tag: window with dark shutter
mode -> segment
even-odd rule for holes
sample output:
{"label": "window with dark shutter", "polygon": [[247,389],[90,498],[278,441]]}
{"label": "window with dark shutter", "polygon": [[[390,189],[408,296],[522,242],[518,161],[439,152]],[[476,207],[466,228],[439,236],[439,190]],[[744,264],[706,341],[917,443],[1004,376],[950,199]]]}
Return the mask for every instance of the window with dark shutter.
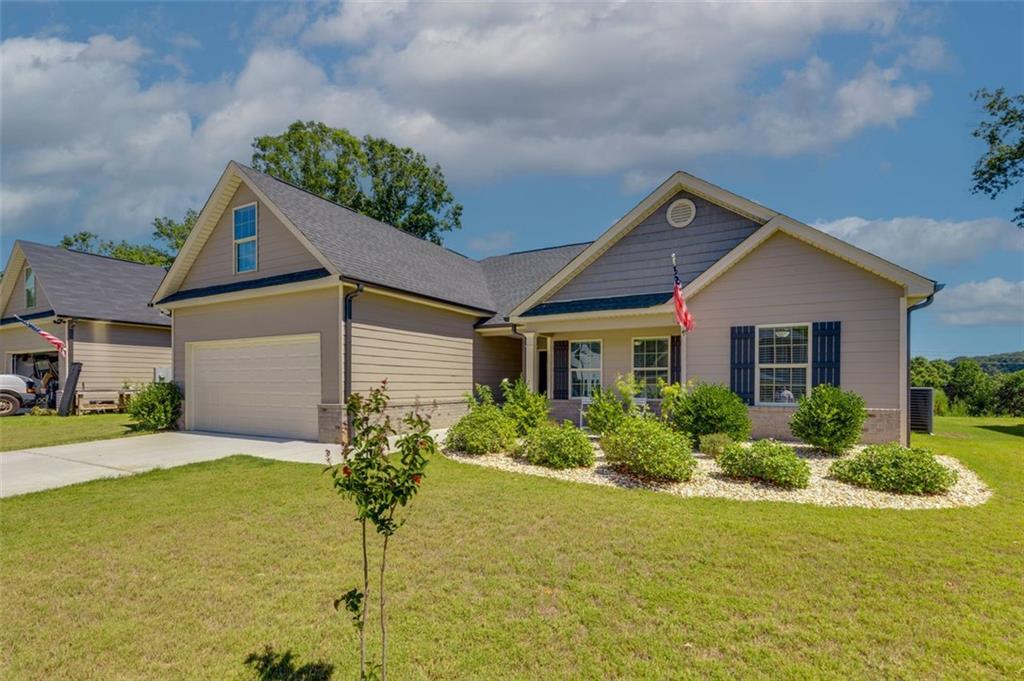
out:
{"label": "window with dark shutter", "polygon": [[568,377],[569,355],[569,342],[566,340],[555,340],[553,344],[553,393],[554,399],[568,399],[568,390],[569,382]]}
{"label": "window with dark shutter", "polygon": [[755,326],[737,326],[731,328],[731,356],[730,389],[737,394],[749,405],[754,404],[755,346]]}
{"label": "window with dark shutter", "polygon": [[813,345],[812,358],[812,387],[823,384],[840,385],[841,321],[829,321],[827,322],[814,322],[812,330],[812,341]]}

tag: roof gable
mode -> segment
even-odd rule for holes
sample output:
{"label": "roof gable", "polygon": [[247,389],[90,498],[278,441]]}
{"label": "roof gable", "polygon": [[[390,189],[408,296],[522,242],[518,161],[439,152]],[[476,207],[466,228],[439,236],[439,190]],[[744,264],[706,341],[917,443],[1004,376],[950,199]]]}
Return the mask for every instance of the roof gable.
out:
{"label": "roof gable", "polygon": [[[32,267],[39,285],[55,315],[86,319],[169,326],[170,320],[148,305],[150,296],[164,276],[164,270],[158,267],[36,243],[19,241],[15,245],[8,267],[20,267],[18,259]],[[5,280],[3,290],[3,303],[5,308],[15,288],[13,280],[9,288]]]}

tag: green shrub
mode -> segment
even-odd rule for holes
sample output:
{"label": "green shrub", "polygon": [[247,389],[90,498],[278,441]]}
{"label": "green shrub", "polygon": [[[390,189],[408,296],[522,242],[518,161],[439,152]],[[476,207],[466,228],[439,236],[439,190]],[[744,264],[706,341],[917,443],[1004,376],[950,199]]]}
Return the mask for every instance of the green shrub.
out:
{"label": "green shrub", "polygon": [[612,432],[626,419],[626,403],[610,388],[596,388],[586,411],[583,415],[587,422],[587,428],[600,435]]}
{"label": "green shrub", "polygon": [[530,391],[522,377],[521,377],[512,382],[505,378],[501,383],[501,389],[504,397],[503,412],[515,422],[519,435],[525,435],[531,430],[540,425],[548,422],[549,409],[548,398],[544,395]]}
{"label": "green shrub", "polygon": [[944,416],[949,415],[950,409],[949,399],[941,389],[934,389],[933,404],[933,412],[935,416]]}
{"label": "green shrub", "polygon": [[698,382],[682,387],[677,385],[667,386],[663,389],[662,413],[664,418],[678,430],[698,437],[714,433],[723,433],[738,441],[748,439],[751,432],[751,424],[746,405],[741,398],[723,385]]}
{"label": "green shrub", "polygon": [[862,427],[867,415],[863,398],[851,391],[843,391],[839,388],[831,385],[819,385],[813,389],[809,396],[802,397],[796,411],[790,421],[790,429],[796,437],[830,454],[841,454],[859,441]]}
{"label": "green shrub", "polygon": [[850,484],[875,490],[905,494],[932,494],[946,492],[958,480],[956,472],[947,468],[937,461],[929,450],[921,448],[907,448],[895,443],[869,446],[855,456],[834,462],[830,468],[830,475]]}
{"label": "green shrub", "polygon": [[685,481],[690,479],[696,467],[689,440],[685,435],[674,431],[661,421],[647,415],[632,415],[623,419],[616,429],[602,436],[601,445],[609,464],[616,468],[640,477],[660,481]]}
{"label": "green shrub", "polygon": [[127,404],[127,411],[131,419],[140,430],[164,430],[175,429],[181,414],[182,393],[177,384],[170,382],[157,382],[144,385],[130,398]]}
{"label": "green shrub", "polygon": [[526,436],[518,452],[532,464],[544,466],[555,469],[562,469],[593,466],[595,459],[595,452],[587,435],[569,421],[565,421],[561,426],[547,422],[531,430]]}
{"label": "green shrub", "polygon": [[735,442],[726,433],[713,433],[700,436],[699,443],[699,451],[714,458],[718,458],[726,449]]}
{"label": "green shrub", "polygon": [[57,415],[58,411],[57,409],[52,409],[42,406],[36,405],[31,408],[29,414],[33,416],[48,416]]}
{"label": "green shrub", "polygon": [[449,428],[444,444],[448,449],[473,455],[509,451],[514,447],[517,435],[516,423],[503,413],[501,409],[492,403],[477,403],[455,424]]}
{"label": "green shrub", "polygon": [[996,393],[996,402],[999,413],[1017,417],[1024,417],[1024,369],[1013,373],[1002,375]]}
{"label": "green shrub", "polygon": [[749,446],[735,444],[729,447],[718,458],[718,464],[729,477],[760,479],[787,488],[807,488],[810,477],[810,468],[807,462],[798,457],[792,447],[769,439],[758,441]]}

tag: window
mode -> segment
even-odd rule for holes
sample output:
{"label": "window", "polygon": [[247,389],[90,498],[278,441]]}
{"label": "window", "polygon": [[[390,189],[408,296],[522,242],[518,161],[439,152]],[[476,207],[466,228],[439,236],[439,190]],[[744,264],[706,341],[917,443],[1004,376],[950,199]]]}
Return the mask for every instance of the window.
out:
{"label": "window", "polygon": [[758,404],[792,404],[807,394],[809,373],[809,325],[788,325],[782,326],[758,327],[758,385],[757,390]]}
{"label": "window", "polygon": [[633,339],[633,374],[641,385],[640,397],[655,398],[659,396],[659,379],[667,383],[669,379],[669,338]]}
{"label": "window", "polygon": [[570,391],[570,398],[592,397],[594,389],[601,386],[601,341],[571,341],[569,355]]}
{"label": "window", "polygon": [[242,273],[256,271],[258,262],[257,253],[257,205],[255,203],[235,208],[233,212],[233,225],[235,273]]}
{"label": "window", "polygon": [[37,300],[36,280],[32,268],[26,266],[25,273],[25,304],[28,309],[36,306]]}

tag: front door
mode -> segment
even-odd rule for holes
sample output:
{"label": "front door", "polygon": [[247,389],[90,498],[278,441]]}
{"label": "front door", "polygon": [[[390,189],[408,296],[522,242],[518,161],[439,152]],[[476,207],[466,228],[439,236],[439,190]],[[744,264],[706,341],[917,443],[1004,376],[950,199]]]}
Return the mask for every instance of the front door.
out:
{"label": "front door", "polygon": [[538,351],[538,361],[537,365],[538,375],[536,384],[538,387],[538,392],[546,396],[548,387],[547,385],[548,373],[548,353],[545,349]]}

